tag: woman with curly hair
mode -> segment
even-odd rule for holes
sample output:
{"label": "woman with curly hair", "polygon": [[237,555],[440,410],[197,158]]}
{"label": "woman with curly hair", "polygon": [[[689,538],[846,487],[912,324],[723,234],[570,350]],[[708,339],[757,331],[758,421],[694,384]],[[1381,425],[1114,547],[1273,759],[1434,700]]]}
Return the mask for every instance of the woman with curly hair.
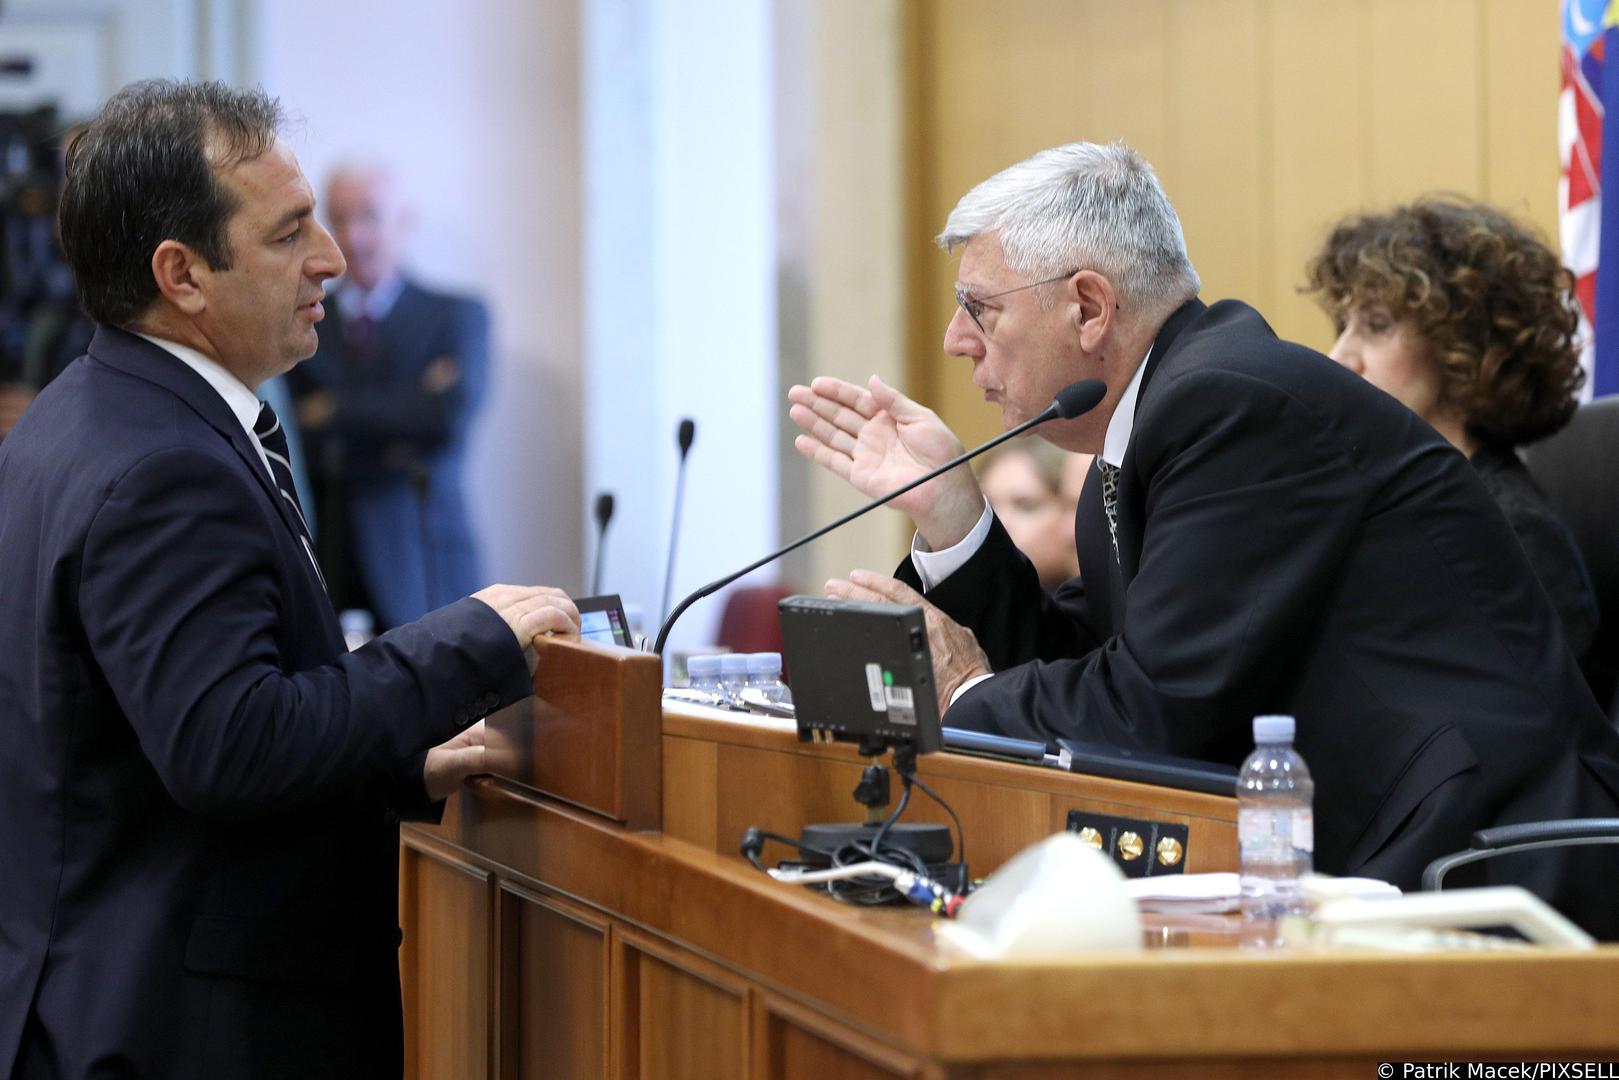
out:
{"label": "woman with curly hair", "polygon": [[1386,213],[1349,216],[1337,225],[1309,266],[1309,286],[1334,321],[1339,337],[1328,355],[1407,405],[1470,459],[1512,526],[1536,574],[1561,615],[1572,651],[1584,660],[1597,627],[1597,605],[1585,565],[1570,532],[1517,456],[1516,448],[1555,433],[1572,418],[1583,377],[1574,340],[1578,324],[1571,275],[1538,237],[1496,209],[1456,199],[1429,197]]}

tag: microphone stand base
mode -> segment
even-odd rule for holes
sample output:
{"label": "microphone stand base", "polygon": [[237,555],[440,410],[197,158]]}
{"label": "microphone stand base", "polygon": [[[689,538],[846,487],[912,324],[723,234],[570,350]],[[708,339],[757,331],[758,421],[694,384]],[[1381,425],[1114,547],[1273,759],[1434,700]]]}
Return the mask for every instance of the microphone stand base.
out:
{"label": "microphone stand base", "polygon": [[[930,866],[948,863],[953,854],[953,840],[949,826],[940,824],[915,823],[894,823],[883,836],[883,845],[906,849],[919,856],[924,863]],[[876,835],[880,823],[833,823],[806,825],[800,837],[801,853],[805,865],[830,866],[830,860],[815,852],[832,852],[852,843],[869,844]]]}

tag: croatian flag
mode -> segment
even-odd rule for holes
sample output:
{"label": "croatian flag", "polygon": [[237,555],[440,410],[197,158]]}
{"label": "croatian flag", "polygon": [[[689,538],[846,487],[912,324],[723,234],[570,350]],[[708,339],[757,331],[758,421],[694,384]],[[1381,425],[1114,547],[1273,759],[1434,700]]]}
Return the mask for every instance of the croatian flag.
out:
{"label": "croatian flag", "polygon": [[[1560,233],[1563,260],[1576,275],[1576,290],[1582,314],[1582,361],[1589,375],[1584,393],[1597,396],[1619,392],[1619,153],[1603,154],[1606,104],[1619,100],[1619,63],[1605,64],[1606,52],[1619,49],[1619,0],[1561,0],[1561,89],[1559,101],[1559,135],[1561,174],[1559,189]],[[1611,185],[1616,197],[1605,202],[1601,192]],[[1609,254],[1605,271],[1598,264],[1604,251]]]}

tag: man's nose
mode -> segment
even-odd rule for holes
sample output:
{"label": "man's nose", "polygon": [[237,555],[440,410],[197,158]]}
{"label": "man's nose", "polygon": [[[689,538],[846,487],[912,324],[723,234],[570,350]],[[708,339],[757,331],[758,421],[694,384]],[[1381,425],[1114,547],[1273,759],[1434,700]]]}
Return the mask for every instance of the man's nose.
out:
{"label": "man's nose", "polygon": [[978,358],[983,355],[984,345],[982,334],[971,318],[958,305],[947,327],[943,344],[946,355]]}
{"label": "man's nose", "polygon": [[319,232],[318,250],[309,263],[309,276],[324,280],[341,276],[346,270],[346,260],[341,250],[329,231],[316,221],[315,227]]}

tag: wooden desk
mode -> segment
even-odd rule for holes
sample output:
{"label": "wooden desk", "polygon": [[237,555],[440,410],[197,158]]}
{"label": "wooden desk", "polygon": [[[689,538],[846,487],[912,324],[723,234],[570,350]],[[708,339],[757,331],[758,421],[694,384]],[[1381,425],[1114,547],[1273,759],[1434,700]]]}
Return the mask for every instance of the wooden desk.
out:
{"label": "wooden desk", "polygon": [[[931,1078],[1017,1080],[1069,1077],[1375,1076],[1379,1060],[1619,1059],[1619,948],[1581,954],[1393,956],[1354,954],[1263,956],[1208,946],[1008,964],[974,963],[934,939],[929,917],[919,911],[856,909],[769,880],[732,853],[746,824],[793,834],[806,820],[848,820],[861,761],[845,748],[801,744],[783,727],[679,708],[660,717],[661,827],[635,830],[501,779],[479,780],[452,801],[441,827],[405,827],[401,877],[408,1076],[449,1077]],[[1069,808],[1167,816],[1190,827],[1189,869],[1229,869],[1235,861],[1233,800],[948,755],[922,760],[919,774],[962,814],[975,872],[987,872],[1024,845],[1062,826]],[[1161,935],[1170,945],[1198,944],[1198,936],[1170,928]],[[935,807],[913,801],[918,820],[941,820]]]}

